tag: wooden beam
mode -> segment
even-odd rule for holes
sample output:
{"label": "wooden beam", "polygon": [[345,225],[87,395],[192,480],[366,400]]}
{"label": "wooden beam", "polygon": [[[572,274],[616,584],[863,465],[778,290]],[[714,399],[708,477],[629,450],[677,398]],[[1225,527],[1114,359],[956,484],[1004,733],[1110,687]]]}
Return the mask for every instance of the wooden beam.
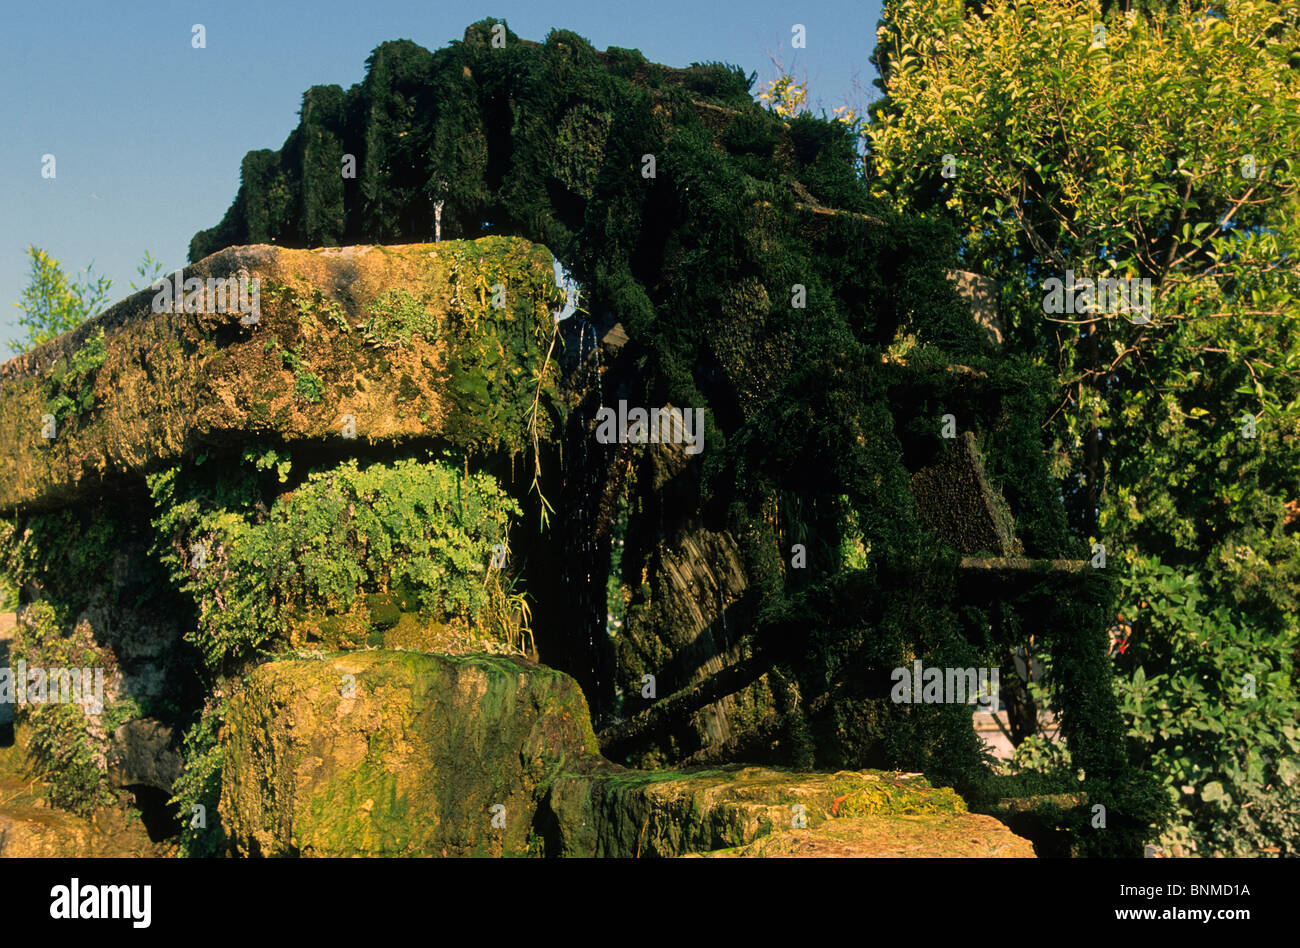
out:
{"label": "wooden beam", "polygon": [[960,562],[961,569],[973,571],[1027,573],[1025,572],[1078,573],[1089,567],[1089,560],[1049,559],[1035,559],[1024,557],[1002,556],[993,557],[963,556]]}

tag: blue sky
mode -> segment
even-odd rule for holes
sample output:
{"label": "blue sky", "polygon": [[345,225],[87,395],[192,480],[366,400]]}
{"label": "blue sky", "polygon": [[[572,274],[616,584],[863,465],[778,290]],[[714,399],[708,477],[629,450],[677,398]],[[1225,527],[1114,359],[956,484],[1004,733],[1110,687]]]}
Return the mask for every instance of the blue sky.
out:
{"label": "blue sky", "polygon": [[[296,123],[302,93],[313,84],[337,83],[345,88],[361,80],[368,52],[385,40],[408,38],[434,50],[461,36],[466,25],[486,17],[504,18],[517,35],[540,42],[552,27],[572,29],[601,49],[611,45],[638,48],[651,60],[679,67],[707,59],[734,63],[766,80],[774,77],[769,51],[808,80],[812,105],[828,110],[854,98],[853,77],[870,96],[875,75],[870,62],[880,0],[747,0],[662,0],[634,3],[618,0],[462,3],[319,0],[309,2],[133,2],[120,11],[100,2],[15,3],[6,3],[0,42],[0,243],[0,342],[18,337],[16,303],[27,280],[29,243],[47,250],[71,273],[90,265],[113,279],[112,301],[125,297],[145,249],[170,269],[183,264],[192,233],[217,223],[236,193],[240,160],[249,149],[278,148]],[[798,22],[807,28],[807,49],[790,50],[791,27]],[[205,25],[207,49],[191,48],[191,27]],[[41,177],[44,154],[56,158],[56,178]]]}

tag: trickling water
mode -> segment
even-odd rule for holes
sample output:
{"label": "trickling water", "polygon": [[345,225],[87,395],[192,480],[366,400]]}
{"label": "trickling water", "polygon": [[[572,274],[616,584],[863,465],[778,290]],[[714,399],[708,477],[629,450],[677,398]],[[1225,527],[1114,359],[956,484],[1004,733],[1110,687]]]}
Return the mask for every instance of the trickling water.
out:
{"label": "trickling water", "polygon": [[[576,316],[577,357],[575,385],[586,394],[573,413],[571,447],[562,461],[564,472],[559,511],[562,521],[564,559],[561,567],[562,593],[569,603],[571,621],[580,622],[580,628],[571,630],[580,650],[585,625],[585,660],[579,668],[586,666],[592,691],[589,697],[594,712],[605,703],[604,652],[609,650],[606,626],[605,578],[597,569],[599,549],[595,531],[598,524],[606,466],[603,445],[593,450],[588,426],[592,418],[592,402],[603,408],[600,346],[595,327],[577,311],[580,287],[557,258],[554,262],[556,284],[564,291],[565,305],[555,316],[556,325]],[[571,660],[580,658],[570,650]]]}
{"label": "trickling water", "polygon": [[729,649],[729,638],[727,630],[727,625],[725,596],[722,582],[720,580],[717,587],[718,593],[718,611],[720,619],[721,631],[721,652],[726,653]]}

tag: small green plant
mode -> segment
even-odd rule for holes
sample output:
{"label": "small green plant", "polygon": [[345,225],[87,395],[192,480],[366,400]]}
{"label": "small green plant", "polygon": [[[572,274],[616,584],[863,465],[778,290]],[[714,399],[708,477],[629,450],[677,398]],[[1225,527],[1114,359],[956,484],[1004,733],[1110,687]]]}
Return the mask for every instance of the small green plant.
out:
{"label": "small green plant", "polygon": [[111,279],[105,276],[92,276],[93,264],[74,282],[70,282],[58,259],[33,246],[29,246],[30,272],[28,285],[24,288],[21,301],[15,304],[22,312],[17,323],[28,333],[24,339],[9,341],[10,349],[17,353],[26,352],[75,328],[97,313],[109,297]]}
{"label": "small green plant", "polygon": [[[259,513],[260,499],[246,478],[200,486],[192,472],[180,478],[176,468],[148,478],[158,508],[159,554],[180,588],[194,597],[200,619],[192,638],[213,666],[248,656],[286,636],[297,616],[346,614],[362,594],[405,590],[426,614],[488,632],[507,642],[517,637],[517,617],[526,624],[527,613],[501,589],[500,571],[486,572],[492,546],[505,543],[510,522],[521,510],[490,475],[463,473],[454,462],[408,459],[360,467],[354,459],[308,476],[307,481]],[[189,551],[199,542],[209,551],[203,569],[192,569]],[[267,471],[284,463],[273,452],[249,459]]]}
{"label": "small green plant", "polygon": [[308,291],[299,291],[292,296],[299,311],[299,321],[313,320],[317,315],[322,316],[345,334],[352,329],[346,320],[342,306],[335,301],[328,298],[318,287],[312,286]]}
{"label": "small green plant", "polygon": [[324,390],[324,382],[320,377],[298,366],[294,371],[295,381],[295,394],[307,401],[313,403],[317,403],[321,400]]}
{"label": "small green plant", "polygon": [[292,468],[292,461],[287,455],[283,455],[272,448],[264,449],[254,446],[245,447],[242,458],[244,462],[253,464],[254,468],[259,471],[275,471],[279,483],[285,483]]}
{"label": "small green plant", "polygon": [[51,669],[102,669],[105,682],[102,707],[77,703],[60,702],[19,704],[17,710],[19,721],[30,732],[29,749],[36,773],[49,784],[49,801],[55,806],[83,816],[114,801],[115,796],[108,783],[107,754],[109,737],[121,724],[140,715],[138,704],[129,697],[114,698],[109,681],[115,663],[111,653],[97,647],[88,623],[82,621],[69,630],[49,601],[40,599],[27,607],[19,624],[9,659],[13,667],[21,660],[29,668],[44,668],[48,686],[53,688]]}
{"label": "small green plant", "polygon": [[[173,795],[169,803],[176,806],[181,824],[180,849],[182,854],[189,857],[205,857],[218,855],[224,848],[225,836],[220,823],[218,808],[224,755],[219,740],[219,730],[226,710],[227,699],[209,699],[198,720],[185,733],[183,744],[184,770],[172,787]],[[197,806],[201,808],[206,826],[199,828],[193,826]]]}
{"label": "small green plant", "polygon": [[436,317],[416,298],[404,289],[392,289],[366,307],[367,318],[362,329],[367,343],[380,347],[393,347],[399,344],[410,345],[412,335],[418,333],[430,342],[438,336],[438,325]]}
{"label": "small green plant", "polygon": [[[295,394],[306,401],[316,403],[321,400],[325,387],[324,381],[305,366],[302,353],[303,345],[301,344],[292,350],[282,350],[279,354],[282,364],[293,372],[295,381],[294,388]],[[278,338],[273,336],[263,346],[264,352],[272,352],[279,344]]]}
{"label": "small green plant", "polygon": [[103,329],[99,328],[72,356],[70,360],[59,360],[52,369],[52,393],[47,405],[47,411],[61,421],[86,413],[94,408],[95,398],[93,388],[94,372],[105,362],[107,355]]}
{"label": "small green plant", "polygon": [[164,273],[164,267],[162,263],[152,258],[150,252],[146,250],[140,262],[136,268],[137,275],[142,279],[142,283],[138,285],[132,280],[130,284],[132,290],[139,291],[152,286]]}

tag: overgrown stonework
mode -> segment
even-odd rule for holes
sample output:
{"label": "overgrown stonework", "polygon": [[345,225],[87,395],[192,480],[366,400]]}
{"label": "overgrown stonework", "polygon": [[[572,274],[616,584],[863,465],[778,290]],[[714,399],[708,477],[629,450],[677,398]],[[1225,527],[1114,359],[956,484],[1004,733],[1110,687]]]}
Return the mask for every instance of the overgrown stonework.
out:
{"label": "overgrown stonework", "polygon": [[[242,272],[261,281],[259,318],[252,323],[238,311],[154,313],[152,289],[131,296],[85,326],[0,366],[0,441],[8,447],[0,458],[0,511],[76,502],[128,474],[151,470],[201,449],[241,445],[262,436],[291,444],[342,438],[346,429],[365,442],[440,436],[455,445],[521,454],[558,295],[548,252],[523,242],[491,237],[481,242],[303,251],[266,246],[231,248],[185,269],[185,279],[233,279]],[[46,427],[55,392],[79,350],[102,331],[107,353],[83,382],[90,394],[83,407]],[[503,307],[494,307],[491,287],[502,286]],[[541,437],[547,437],[551,414],[542,412]]]}
{"label": "overgrown stonework", "polygon": [[[82,328],[0,367],[0,426],[7,441],[0,459],[0,562],[24,601],[9,664],[90,667],[103,671],[105,709],[89,715],[78,705],[19,705],[18,724],[32,729],[33,767],[49,779],[50,800],[81,814],[110,802],[123,786],[171,792],[183,738],[212,693],[256,655],[298,644],[351,648],[371,642],[462,651],[469,645],[520,649],[519,606],[488,562],[491,544],[508,542],[508,514],[517,509],[489,474],[465,469],[467,454],[504,470],[535,440],[545,441],[563,410],[545,363],[557,295],[549,253],[518,240],[488,239],[480,242],[313,253],[266,247],[232,249],[185,270],[184,278],[247,279],[260,285],[259,313],[218,312],[205,300],[189,312],[155,312],[153,290],[132,296]],[[322,515],[328,515],[332,541],[290,567],[304,544],[322,540]],[[139,761],[139,735],[148,732],[160,765]],[[412,444],[397,465],[383,447],[400,439]],[[430,456],[430,448],[457,452],[452,463]],[[364,493],[378,490],[387,504],[375,509]],[[59,398],[76,388],[70,408]]]}
{"label": "overgrown stonework", "polygon": [[565,760],[597,752],[585,701],[574,680],[547,668],[493,656],[455,658],[419,653],[376,651],[322,659],[284,660],[261,666],[243,682],[229,710],[221,800],[222,817],[238,853],[258,855],[524,855],[528,853],[537,791]]}
{"label": "overgrown stonework", "polygon": [[221,817],[237,854],[322,856],[517,855],[644,857],[705,853],[770,855],[836,849],[840,855],[1032,856],[1032,847],[991,818],[972,816],[952,790],[932,790],[919,775],[865,773],[804,774],[736,767],[697,772],[630,771],[599,757],[585,700],[574,679],[540,665],[501,657],[460,657],[376,651],[303,659],[285,659],[261,666],[240,684],[227,716],[221,798]]}
{"label": "overgrown stonework", "polygon": [[[0,552],[29,612],[45,601],[49,629],[70,638],[88,610],[85,589],[105,590],[123,615],[169,602],[167,688],[147,710],[183,744],[184,773],[173,783],[175,839],[187,854],[401,852],[675,855],[691,852],[782,852],[816,837],[829,853],[887,821],[937,819],[989,834],[988,852],[1018,852],[1003,829],[967,812],[1021,792],[989,774],[966,705],[902,705],[889,700],[892,668],[997,666],[1012,680],[1011,650],[1031,631],[1045,641],[1076,773],[1060,781],[1107,806],[1110,830],[1092,833],[1082,803],[1063,816],[1074,852],[1135,853],[1154,811],[1125,761],[1104,644],[1114,594],[1102,572],[1078,570],[1087,548],[1069,535],[1042,448],[1049,382],[1040,367],[998,353],[949,283],[956,240],[942,226],[890,212],[867,194],[846,129],[808,116],[786,123],[752,103],[744,74],[715,64],[670,71],[629,50],[598,51],[568,31],[493,48],[487,21],[436,54],[406,42],[381,45],[359,87],[314,89],[284,150],[250,154],[227,218],[193,238],[191,276],[260,278],[262,314],[153,313],[148,292],[0,369],[0,508],[11,517]],[[618,404],[696,409],[704,451],[596,439],[596,414]],[[955,417],[970,470],[968,509],[996,514],[993,539],[968,545],[924,513],[947,502],[944,477],[915,476],[948,462],[944,416]],[[557,324],[552,251],[583,287],[582,310]],[[82,789],[93,796],[110,777],[92,753]],[[150,580],[147,589],[112,581],[117,559]],[[86,525],[111,511],[93,545],[59,525]],[[111,646],[119,621],[90,622],[92,639]],[[432,237],[439,200],[446,243],[382,246]],[[342,153],[357,155],[361,180],[339,178]],[[869,807],[877,789],[904,808]],[[126,683],[160,674],[140,661]]]}
{"label": "overgrown stonework", "polygon": [[[232,334],[225,347],[252,360],[296,320],[329,339],[364,330],[361,358],[372,348],[402,358],[425,352],[415,387],[461,411],[474,394],[521,392],[516,408],[501,399],[489,426],[449,425],[434,438],[404,437],[446,452],[439,459],[408,447],[395,462],[360,439],[311,437],[313,399],[300,377],[309,370],[323,388],[356,375],[299,339],[279,365],[250,362],[295,395],[274,428],[201,428],[179,439],[176,455],[144,455],[107,437],[118,419],[136,417],[143,431],[187,421],[168,402],[132,400],[91,376],[97,396],[57,434],[114,459],[107,475],[72,476],[19,446],[7,463],[26,461],[42,475],[27,482],[32,502],[17,504],[4,544],[6,568],[25,590],[16,648],[46,663],[108,662],[121,628],[172,596],[174,613],[164,653],[135,655],[112,680],[110,708],[126,726],[105,727],[74,708],[54,707],[21,716],[52,801],[84,812],[114,800],[116,788],[141,783],[175,792],[184,852],[258,855],[671,855],[741,849],[790,832],[819,847],[827,818],[880,819],[941,813],[988,841],[987,854],[1024,853],[1026,845],[1003,828],[968,815],[957,796],[915,782],[901,800],[895,786],[881,812],[841,802],[873,799],[867,786],[892,787],[885,775],[800,775],[774,770],[628,771],[600,757],[583,689],[570,676],[507,654],[434,654],[500,641],[504,651],[522,652],[527,621],[504,596],[510,568],[486,562],[507,546],[513,508],[490,474],[463,472],[449,459],[500,472],[517,497],[527,500],[532,489],[505,473],[531,438],[554,440],[550,426],[523,408],[530,370],[537,404],[562,420],[565,395],[548,380],[542,343],[542,320],[551,286],[525,298],[530,322],[515,322],[499,349],[484,344],[492,318],[487,293],[450,298],[446,312],[411,305],[429,276],[418,269],[401,285],[368,291],[338,318],[314,324],[300,302],[327,314],[328,267],[293,296],[273,294],[258,323]],[[71,826],[56,833],[10,818],[5,845],[15,851],[95,851],[99,839]],[[453,281],[496,251],[544,266],[547,259],[518,244],[486,240],[481,247],[366,249],[379,260],[449,252],[459,263]],[[160,320],[159,314],[140,313],[106,338],[104,368],[148,381],[150,352],[131,348],[140,324]],[[211,372],[194,371],[196,399],[239,405],[231,389],[207,381],[222,374],[219,348]],[[77,519],[120,497],[92,547]],[[153,595],[128,583],[123,563],[156,585]],[[866,839],[868,827],[841,822],[833,835]],[[358,388],[373,392],[392,381],[378,372]],[[170,777],[183,729],[183,775]],[[327,256],[346,268],[358,250]],[[274,272],[283,251],[259,258]],[[167,320],[171,331],[189,332],[185,319]],[[353,649],[324,657],[307,647]],[[276,299],[298,301],[291,312],[276,309]]]}
{"label": "overgrown stonework", "polygon": [[[712,62],[671,70],[627,49],[598,50],[577,34],[557,28],[539,44],[517,36],[498,20],[471,24],[460,41],[433,52],[405,40],[378,46],[355,87],[317,86],[305,92],[300,121],[279,150],[248,153],[239,191],[222,221],[193,235],[192,259],[230,243],[268,241],[303,246],[495,233],[522,236],[552,250],[582,287],[585,312],[562,323],[563,357],[576,399],[539,479],[542,493],[562,515],[523,566],[540,655],[577,678],[590,701],[602,749],[620,763],[656,766],[737,761],[819,769],[881,767],[923,772],[985,809],[1027,790],[990,774],[964,706],[894,704],[888,696],[893,667],[998,667],[1008,689],[1019,689],[1011,654],[1030,639],[1051,659],[1048,684],[1088,800],[1106,801],[1109,829],[1097,833],[1085,805],[1066,813],[1074,851],[1136,855],[1162,809],[1152,781],[1128,764],[1105,645],[1116,593],[1105,570],[1080,571],[1089,547],[1068,529],[1042,433],[1054,385],[1045,368],[999,351],[987,311],[976,320],[949,278],[960,266],[955,233],[932,220],[896,212],[872,195],[845,126],[804,114],[787,122],[755,103],[744,71]],[[668,446],[597,443],[597,411],[623,402],[645,408],[670,405],[704,411],[704,452],[673,459]],[[965,450],[965,494],[945,476],[948,417]],[[933,513],[957,504],[980,523],[951,523]],[[1079,790],[1074,770],[1052,775],[1053,793]],[[357,179],[339,179],[339,156],[357,158]]]}

